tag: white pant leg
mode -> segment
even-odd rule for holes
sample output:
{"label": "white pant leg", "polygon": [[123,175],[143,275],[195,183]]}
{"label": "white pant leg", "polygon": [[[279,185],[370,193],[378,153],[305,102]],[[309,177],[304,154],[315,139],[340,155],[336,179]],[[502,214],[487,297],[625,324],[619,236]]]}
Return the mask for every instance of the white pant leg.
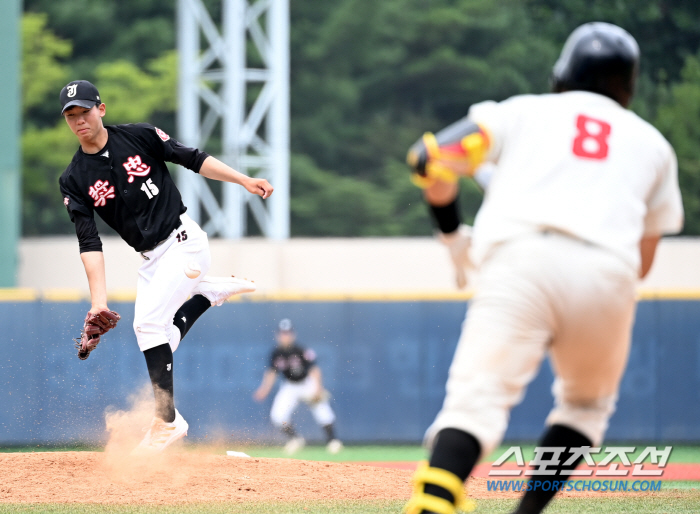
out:
{"label": "white pant leg", "polygon": [[316,422],[321,426],[326,426],[334,423],[336,418],[328,400],[323,400],[323,401],[311,404],[310,405],[310,409],[313,416]]}
{"label": "white pant leg", "polygon": [[311,402],[317,390],[317,383],[315,379],[309,375],[299,384],[303,390],[302,402],[303,401],[308,404],[312,415],[319,426],[325,426],[334,423],[335,419],[335,415],[331,407],[328,398],[319,402]]}
{"label": "white pant leg", "polygon": [[526,386],[536,375],[551,337],[552,314],[542,293],[527,280],[512,273],[507,265],[492,262],[480,275],[475,295],[471,302],[448,376],[446,397],[442,408],[426,435],[426,443],[430,446],[435,435],[444,428],[458,428],[471,434],[481,443],[482,455],[490,453],[500,442],[507,427],[510,409],[522,400]]}
{"label": "white pant leg", "polygon": [[[186,215],[181,215],[183,223],[176,233],[186,232],[186,240],[181,236],[179,241],[175,233],[169,239],[155,249],[144,254],[147,258],[139,269],[135,307],[134,328],[141,352],[170,342],[174,315],[181,305],[188,299],[192,290],[210,268],[211,258],[206,233]],[[201,275],[195,279],[188,278],[184,272],[185,265],[193,261],[197,262],[201,269]]]}
{"label": "white pant leg", "polygon": [[292,415],[304,395],[304,388],[299,384],[293,383],[285,380],[276,394],[271,408],[270,417],[273,424],[280,427],[287,423],[291,422]]}
{"label": "white pant leg", "polygon": [[[560,328],[550,350],[550,358],[556,378],[553,387],[555,406],[547,419],[547,424],[563,424],[575,429],[588,437],[596,447],[602,444],[609,420],[615,408],[619,386],[627,363],[636,303],[635,295],[636,275],[631,269],[621,264],[618,258],[590,247],[584,263],[596,269],[598,273],[590,273],[575,286],[576,294],[566,294],[567,286],[561,288],[558,295],[559,303]],[[575,256],[581,261],[585,257],[579,253]]]}
{"label": "white pant leg", "polygon": [[[595,441],[601,438],[600,427],[605,426],[612,411],[610,395],[616,395],[620,377],[625,365],[634,305],[634,274],[621,260],[605,251],[559,235],[537,235],[500,246],[482,267],[476,289],[450,370],[445,401],[442,409],[426,435],[426,444],[431,445],[434,437],[441,429],[451,427],[469,432],[479,440],[483,454],[487,454],[499,444],[507,426],[510,409],[522,399],[527,385],[535,376],[551,343],[557,383],[564,384],[548,422],[566,424],[581,431]],[[590,367],[596,359],[603,362],[597,371],[591,372]],[[602,348],[607,348],[606,356],[599,355]],[[596,327],[580,331],[584,325]]]}

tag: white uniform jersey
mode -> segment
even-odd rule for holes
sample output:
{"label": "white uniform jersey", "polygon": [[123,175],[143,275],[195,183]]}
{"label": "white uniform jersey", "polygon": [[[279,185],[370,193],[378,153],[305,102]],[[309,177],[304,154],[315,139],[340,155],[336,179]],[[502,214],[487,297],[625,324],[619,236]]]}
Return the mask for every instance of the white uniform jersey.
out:
{"label": "white uniform jersey", "polygon": [[468,116],[487,131],[491,140],[491,147],[487,160],[497,164],[483,203],[476,217],[473,236],[472,257],[477,265],[481,263],[495,244],[530,233],[548,229],[558,230],[612,251],[636,270],[640,266],[639,243],[643,236],[676,233],[682,228],[683,211],[678,182],[676,157],[670,145],[655,128],[611,99],[598,94],[582,91],[554,94],[517,96],[499,103],[489,101],[472,106]]}

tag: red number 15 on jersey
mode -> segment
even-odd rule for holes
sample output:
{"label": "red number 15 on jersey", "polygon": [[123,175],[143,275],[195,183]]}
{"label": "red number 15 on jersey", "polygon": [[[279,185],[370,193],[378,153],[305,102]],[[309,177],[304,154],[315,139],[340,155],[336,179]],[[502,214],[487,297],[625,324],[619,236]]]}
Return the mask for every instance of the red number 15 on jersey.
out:
{"label": "red number 15 on jersey", "polygon": [[609,123],[583,115],[579,115],[576,121],[576,126],[578,130],[576,137],[573,142],[573,154],[579,157],[588,159],[603,160],[607,158],[609,149],[608,142],[608,138],[611,132],[611,127]]}

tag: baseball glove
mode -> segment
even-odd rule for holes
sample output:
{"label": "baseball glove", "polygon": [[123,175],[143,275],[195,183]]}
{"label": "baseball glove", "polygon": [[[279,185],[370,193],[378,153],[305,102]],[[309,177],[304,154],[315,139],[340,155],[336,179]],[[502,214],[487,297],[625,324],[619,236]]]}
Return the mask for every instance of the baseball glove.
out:
{"label": "baseball glove", "polygon": [[121,316],[116,312],[105,309],[97,313],[87,313],[81,333],[79,338],[74,339],[75,345],[78,350],[78,358],[84,360],[88,358],[91,351],[95,349],[100,340],[101,336],[116,326]]}
{"label": "baseball glove", "polygon": [[324,388],[321,392],[310,398],[304,401],[309,405],[313,406],[317,404],[330,399],[331,395],[329,391]]}

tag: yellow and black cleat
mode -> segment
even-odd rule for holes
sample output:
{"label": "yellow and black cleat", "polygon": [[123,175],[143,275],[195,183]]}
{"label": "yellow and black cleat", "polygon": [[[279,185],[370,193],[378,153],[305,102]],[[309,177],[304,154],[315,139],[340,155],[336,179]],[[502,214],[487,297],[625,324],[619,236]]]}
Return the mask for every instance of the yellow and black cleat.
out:
{"label": "yellow and black cleat", "polygon": [[[456,514],[460,512],[468,513],[476,510],[476,503],[465,496],[462,480],[454,474],[444,469],[429,467],[428,462],[424,461],[419,466],[413,478],[414,488],[412,497],[404,508],[404,514],[420,514],[424,511],[432,512],[436,514]],[[454,503],[442,498],[425,493],[425,484],[432,484],[443,488],[453,495]]]}

